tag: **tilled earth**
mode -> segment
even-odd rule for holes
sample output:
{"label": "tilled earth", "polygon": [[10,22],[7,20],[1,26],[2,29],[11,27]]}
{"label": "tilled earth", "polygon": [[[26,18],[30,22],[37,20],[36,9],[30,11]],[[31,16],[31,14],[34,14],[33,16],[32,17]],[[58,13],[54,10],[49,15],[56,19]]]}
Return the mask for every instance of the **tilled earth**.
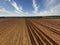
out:
{"label": "tilled earth", "polygon": [[32,18],[1,18],[0,21],[0,45],[60,45],[60,19],[42,19],[40,18],[41,19],[37,18],[36,19],[34,18],[30,19]]}

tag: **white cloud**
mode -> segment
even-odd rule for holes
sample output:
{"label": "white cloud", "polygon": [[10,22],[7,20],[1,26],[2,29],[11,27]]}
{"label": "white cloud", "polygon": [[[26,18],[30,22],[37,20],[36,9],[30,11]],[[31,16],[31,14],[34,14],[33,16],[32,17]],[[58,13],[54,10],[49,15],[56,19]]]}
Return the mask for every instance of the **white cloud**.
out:
{"label": "white cloud", "polygon": [[6,0],[4,1],[9,1],[10,2],[12,0]]}
{"label": "white cloud", "polygon": [[60,5],[58,5],[48,10],[42,11],[40,13],[36,13],[40,16],[59,16],[60,14]]}
{"label": "white cloud", "polygon": [[6,16],[10,14],[11,13],[4,8],[0,8],[0,18],[2,16]]}
{"label": "white cloud", "polygon": [[[46,0],[46,4],[49,6],[50,5],[56,1],[54,0]],[[47,3],[48,3],[49,4],[47,4]]]}
{"label": "white cloud", "polygon": [[[10,12],[4,8],[0,8],[0,16],[21,16],[19,17],[26,16],[24,17],[29,16],[51,16],[60,15],[60,3],[59,5],[51,6],[54,5],[55,1],[53,0],[47,0],[47,3],[45,4],[46,10],[45,10],[38,12],[38,10],[39,6],[37,5],[36,0],[31,1],[33,2],[33,6],[34,10],[33,13],[23,12],[23,10],[22,6],[18,6],[16,2],[14,1],[8,0],[10,3],[15,9],[13,12]],[[49,8],[48,9],[48,7],[49,7]]]}
{"label": "white cloud", "polygon": [[17,11],[11,12],[7,10],[4,8],[0,8],[0,17],[4,17],[2,16],[7,17],[24,17],[31,16],[28,12],[24,13],[20,13]]}
{"label": "white cloud", "polygon": [[39,6],[37,5],[36,0],[32,0],[33,4],[34,5],[32,5],[34,9],[34,13],[37,13],[38,11]]}
{"label": "white cloud", "polygon": [[2,8],[0,8],[0,12],[4,12],[3,13],[5,12],[10,13],[6,10],[8,9]]}
{"label": "white cloud", "polygon": [[11,0],[9,0],[10,4],[15,8],[17,12],[22,13],[23,13],[23,9],[22,6],[18,6],[16,2],[15,1],[11,2]]}
{"label": "white cloud", "polygon": [[43,3],[46,10],[45,10],[38,12],[37,13],[38,10],[39,9],[34,7],[37,7],[36,1],[34,0],[33,3],[34,10],[35,9],[37,9],[37,11],[35,11],[36,13],[34,15],[34,13],[31,15],[38,16],[53,16],[58,15],[56,16],[60,15],[60,3],[59,5],[57,4],[56,6],[56,0],[47,0],[45,1],[47,2]]}
{"label": "white cloud", "polygon": [[60,17],[60,5],[58,5],[48,10],[43,11],[31,14],[27,13],[29,12],[23,13],[18,13],[17,11],[13,12],[10,12],[5,9],[6,8],[1,8],[0,11],[0,17],[3,16],[10,17],[8,16],[12,17],[13,15],[13,17],[18,16],[22,17],[25,16],[23,17],[32,16],[56,16],[54,15],[58,16],[59,15]]}
{"label": "white cloud", "polygon": [[10,1],[12,0],[7,0]]}
{"label": "white cloud", "polygon": [[58,5],[56,6],[50,10],[52,13],[52,14],[57,15],[58,14],[59,16],[60,12],[60,5]]}
{"label": "white cloud", "polygon": [[44,2],[44,7],[47,9],[51,8],[55,6],[56,6],[56,0],[46,0],[45,4]]}

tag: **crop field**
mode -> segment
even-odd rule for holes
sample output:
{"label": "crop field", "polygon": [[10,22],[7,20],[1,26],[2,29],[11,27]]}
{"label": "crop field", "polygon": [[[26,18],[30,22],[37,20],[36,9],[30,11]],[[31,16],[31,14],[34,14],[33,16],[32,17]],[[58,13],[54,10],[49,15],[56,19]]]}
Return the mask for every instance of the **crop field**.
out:
{"label": "crop field", "polygon": [[34,18],[0,18],[0,45],[60,45],[60,19],[48,19]]}

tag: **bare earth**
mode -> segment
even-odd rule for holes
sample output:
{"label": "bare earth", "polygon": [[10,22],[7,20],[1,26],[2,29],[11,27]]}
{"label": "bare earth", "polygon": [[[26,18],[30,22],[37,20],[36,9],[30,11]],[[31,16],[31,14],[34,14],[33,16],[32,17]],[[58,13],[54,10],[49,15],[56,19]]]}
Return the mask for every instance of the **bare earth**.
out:
{"label": "bare earth", "polygon": [[0,45],[60,45],[60,19],[36,19],[32,18],[34,19],[26,18],[27,19],[23,18],[1,18],[0,21]]}

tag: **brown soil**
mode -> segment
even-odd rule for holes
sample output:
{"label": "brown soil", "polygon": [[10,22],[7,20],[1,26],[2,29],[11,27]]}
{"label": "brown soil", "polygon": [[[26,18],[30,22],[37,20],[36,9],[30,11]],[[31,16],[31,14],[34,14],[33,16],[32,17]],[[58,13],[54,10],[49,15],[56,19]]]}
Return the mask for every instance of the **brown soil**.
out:
{"label": "brown soil", "polygon": [[27,19],[23,18],[5,18],[7,19],[3,18],[1,19],[0,20],[0,45],[60,45],[60,19],[35,19],[25,18]]}

